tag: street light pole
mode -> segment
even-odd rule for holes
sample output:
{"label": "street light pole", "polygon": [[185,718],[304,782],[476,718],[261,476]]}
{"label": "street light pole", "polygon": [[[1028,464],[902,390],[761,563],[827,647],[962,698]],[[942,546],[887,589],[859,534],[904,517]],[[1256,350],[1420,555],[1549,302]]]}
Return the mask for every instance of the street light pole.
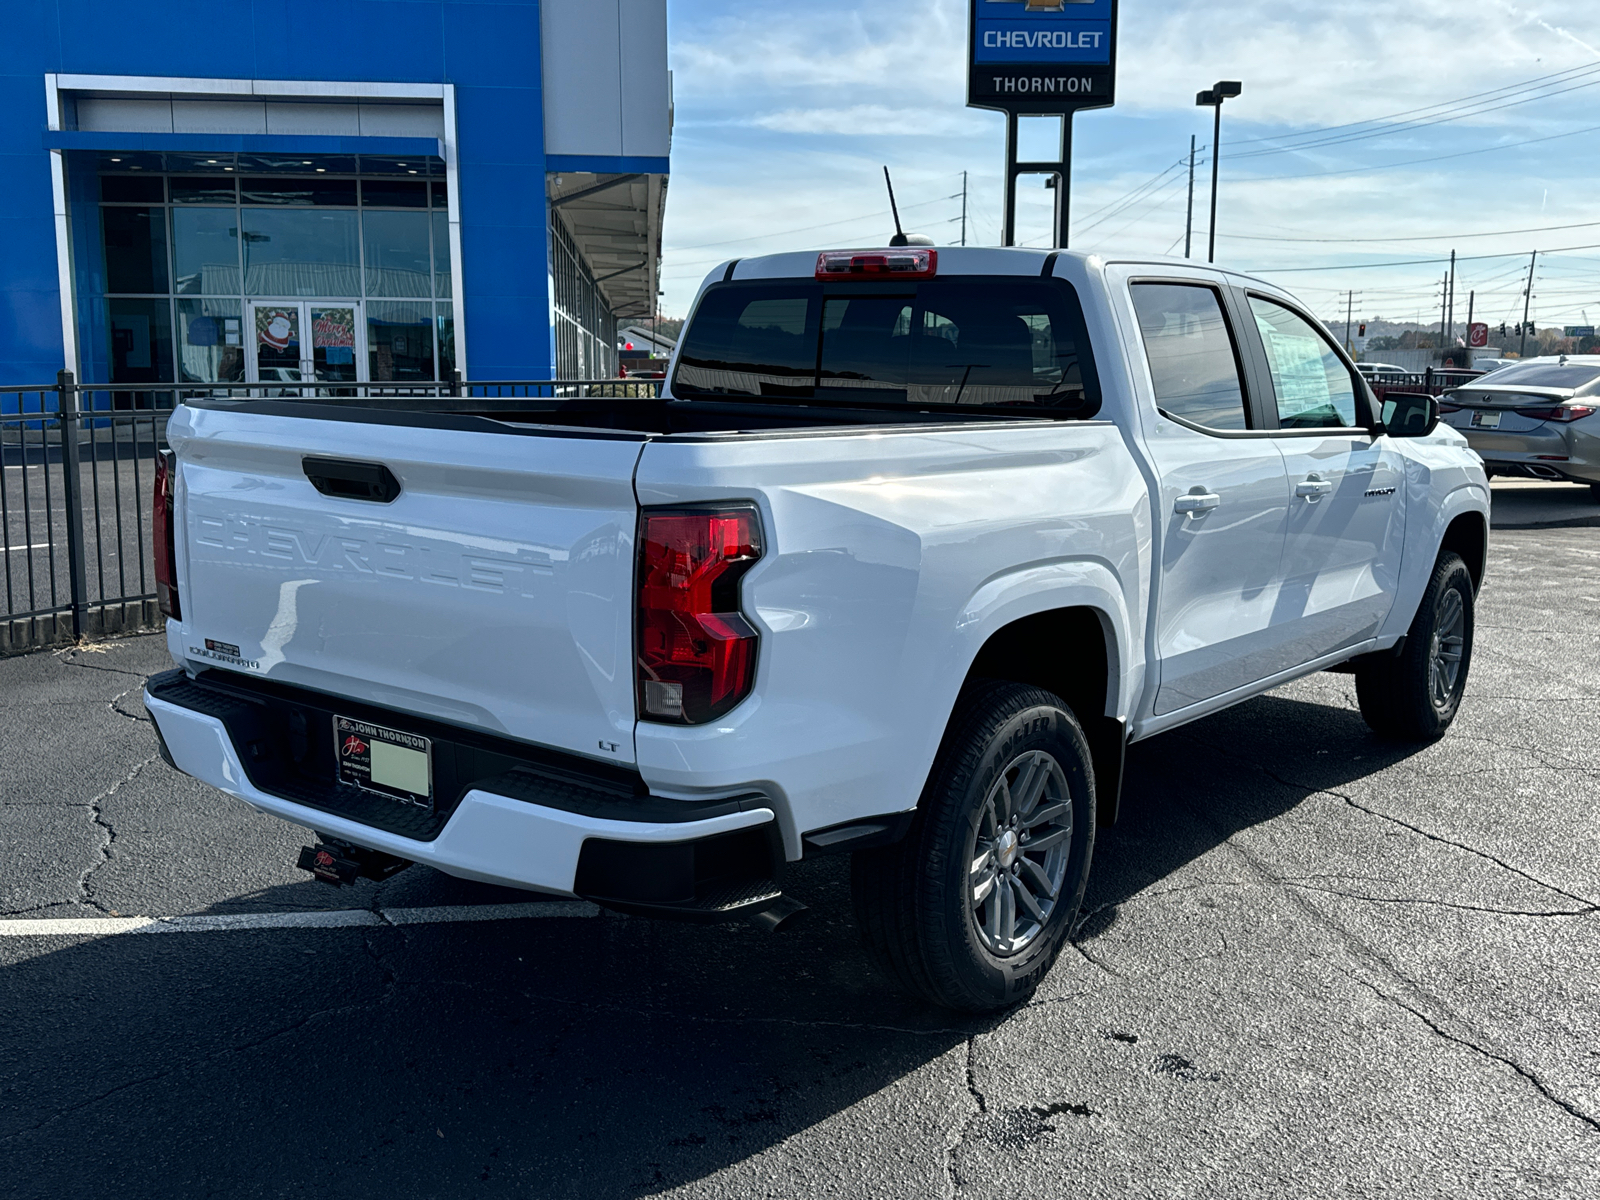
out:
{"label": "street light pole", "polygon": [[1210,225],[1208,233],[1208,262],[1215,262],[1216,219],[1218,195],[1220,152],[1220,121],[1222,102],[1228,98],[1235,98],[1242,94],[1242,84],[1238,81],[1219,81],[1211,89],[1197,94],[1196,105],[1202,107],[1209,106],[1214,108],[1214,134],[1211,148],[1212,164],[1212,184],[1210,218]]}

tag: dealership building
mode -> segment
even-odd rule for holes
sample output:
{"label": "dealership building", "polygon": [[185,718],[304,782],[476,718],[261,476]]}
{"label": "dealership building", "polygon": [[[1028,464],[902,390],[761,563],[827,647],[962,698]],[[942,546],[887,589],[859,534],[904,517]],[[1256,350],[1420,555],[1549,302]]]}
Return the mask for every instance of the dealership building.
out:
{"label": "dealership building", "polygon": [[653,315],[673,122],[664,0],[207,0],[143,0],[26,0],[11,7],[0,128],[7,179],[0,219],[0,384],[39,384],[66,367],[87,383],[166,384],[324,380],[351,383],[602,378],[616,374],[618,326]]}

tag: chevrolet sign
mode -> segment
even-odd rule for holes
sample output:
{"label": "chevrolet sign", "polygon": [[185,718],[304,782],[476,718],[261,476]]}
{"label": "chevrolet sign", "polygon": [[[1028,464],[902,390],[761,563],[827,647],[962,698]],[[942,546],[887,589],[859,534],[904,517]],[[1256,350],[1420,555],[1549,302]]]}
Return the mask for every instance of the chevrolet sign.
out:
{"label": "chevrolet sign", "polygon": [[1078,109],[1108,106],[1114,102],[1115,42],[1118,0],[971,0],[971,28],[969,52],[969,105],[1027,113],[1062,113]]}

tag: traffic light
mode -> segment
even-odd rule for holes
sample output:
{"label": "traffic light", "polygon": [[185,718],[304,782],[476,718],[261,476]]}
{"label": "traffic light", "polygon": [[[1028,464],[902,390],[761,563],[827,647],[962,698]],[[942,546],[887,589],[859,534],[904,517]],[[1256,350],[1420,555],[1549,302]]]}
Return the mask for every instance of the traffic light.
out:
{"label": "traffic light", "polygon": [[1360,323],[1358,327],[1358,335],[1364,337],[1366,336],[1366,323]]}
{"label": "traffic light", "polygon": [[1499,326],[1499,333],[1501,337],[1506,336],[1507,332],[1507,327],[1505,322],[1501,322]]}

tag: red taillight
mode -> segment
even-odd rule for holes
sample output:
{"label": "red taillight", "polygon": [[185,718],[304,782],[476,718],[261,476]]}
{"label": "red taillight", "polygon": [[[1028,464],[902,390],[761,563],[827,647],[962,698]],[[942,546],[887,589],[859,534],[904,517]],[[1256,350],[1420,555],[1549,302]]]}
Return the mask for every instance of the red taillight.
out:
{"label": "red taillight", "polygon": [[1454,413],[1461,411],[1462,406],[1445,402],[1441,400],[1439,404],[1439,409],[1442,414]]}
{"label": "red taillight", "polygon": [[754,507],[736,507],[672,510],[646,510],[642,520],[638,590],[637,673],[639,711],[643,719],[689,724],[705,722],[726,713],[748,694],[753,684],[758,634],[740,611],[739,580],[761,555],[760,522]]}
{"label": "red taillight", "polygon": [[892,249],[877,251],[848,251],[826,252],[819,254],[814,275],[819,279],[836,279],[866,276],[895,276],[903,278],[932,278],[937,272],[937,250],[919,248],[915,249]]}
{"label": "red taillight", "polygon": [[1533,419],[1563,423],[1575,421],[1592,415],[1597,409],[1580,405],[1566,405],[1549,407],[1523,407],[1515,410],[1519,415]]}
{"label": "red taillight", "polygon": [[176,485],[174,453],[169,450],[159,452],[156,459],[152,509],[152,532],[154,571],[159,610],[165,615],[178,620],[182,618],[175,563],[175,528],[174,505]]}

